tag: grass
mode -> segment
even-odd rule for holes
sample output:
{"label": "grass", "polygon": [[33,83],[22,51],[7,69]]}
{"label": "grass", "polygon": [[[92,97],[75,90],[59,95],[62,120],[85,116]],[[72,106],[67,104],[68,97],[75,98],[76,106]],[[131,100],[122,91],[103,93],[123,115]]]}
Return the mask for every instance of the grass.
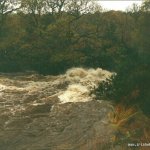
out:
{"label": "grass", "polygon": [[[118,145],[122,146],[123,145],[127,146],[128,143],[149,143],[150,141],[150,126],[149,128],[150,123],[150,119],[147,117],[140,111],[137,108],[133,107],[126,107],[122,104],[121,103],[117,105],[116,105],[113,113],[109,114],[109,116],[110,122],[116,131],[116,133],[112,139],[114,145]],[[146,150],[149,148],[140,146],[139,149],[140,150]]]}
{"label": "grass", "polygon": [[109,114],[110,122],[115,125],[119,127],[120,126],[122,126],[126,124],[126,122],[127,122],[138,113],[137,109],[133,107],[127,108],[126,108],[121,104],[119,104],[115,106],[114,112],[113,112]]}

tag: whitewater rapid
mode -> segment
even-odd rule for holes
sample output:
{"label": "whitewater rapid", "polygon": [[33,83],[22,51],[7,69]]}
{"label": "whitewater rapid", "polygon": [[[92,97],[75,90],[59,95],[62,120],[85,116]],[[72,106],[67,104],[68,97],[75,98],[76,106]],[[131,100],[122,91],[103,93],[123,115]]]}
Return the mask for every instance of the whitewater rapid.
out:
{"label": "whitewater rapid", "polygon": [[26,110],[29,106],[33,106],[42,105],[49,99],[54,97],[58,99],[58,103],[62,104],[70,102],[76,103],[77,102],[85,102],[90,101],[94,99],[95,95],[91,94],[91,91],[97,88],[98,84],[111,76],[112,74],[111,72],[104,70],[100,68],[94,69],[74,68],[70,68],[72,69],[67,70],[65,74],[63,74],[56,76],[50,76],[52,75],[45,76],[39,75],[35,73],[36,74],[27,74],[29,75],[23,74],[12,75],[10,74],[4,75],[0,75],[0,105],[1,113],[9,113],[14,114]]}
{"label": "whitewater rapid", "polygon": [[97,88],[100,82],[104,81],[105,79],[110,77],[112,74],[111,72],[104,70],[100,69],[102,68],[92,69],[74,68],[71,69],[67,71],[65,76],[67,81],[69,82],[69,84],[67,88],[62,94],[58,96],[61,102],[61,103],[72,102],[84,102],[89,101],[93,99],[95,95],[90,95],[91,91]]}
{"label": "whitewater rapid", "polygon": [[4,150],[8,149],[10,150],[33,149],[56,149],[60,150],[65,149],[80,149],[79,147],[85,146],[85,149],[93,141],[101,139],[103,143],[111,142],[111,138],[114,132],[109,124],[108,114],[113,111],[112,106],[109,102],[103,100],[99,101],[95,100],[95,96],[92,91],[99,85],[99,83],[110,77],[112,73],[100,68],[94,69],[76,68],[68,69],[65,74],[55,76],[49,75],[45,76],[35,73],[0,74],[0,149]]}

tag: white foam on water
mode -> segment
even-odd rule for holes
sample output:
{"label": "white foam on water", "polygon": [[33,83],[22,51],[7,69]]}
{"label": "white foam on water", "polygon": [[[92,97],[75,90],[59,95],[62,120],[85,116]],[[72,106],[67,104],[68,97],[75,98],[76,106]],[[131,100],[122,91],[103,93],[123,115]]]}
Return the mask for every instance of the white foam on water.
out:
{"label": "white foam on water", "polygon": [[64,103],[73,102],[73,103],[80,102],[85,102],[93,100],[95,95],[90,93],[92,90],[98,87],[99,83],[106,79],[110,77],[113,73],[110,72],[102,69],[101,68],[93,69],[75,68],[71,68],[73,69],[70,69],[64,74],[56,76],[52,76],[50,75],[45,77],[41,80],[37,78],[35,82],[35,80],[28,80],[29,76],[25,75],[21,78],[20,76],[16,76],[15,78],[9,78],[6,76],[1,76],[0,79],[0,106],[1,108],[5,108],[9,109],[12,114],[14,114],[23,110],[29,105],[37,106],[38,105],[43,105],[48,99],[52,99],[52,97],[58,97],[60,101],[60,103]]}
{"label": "white foam on water", "polygon": [[72,84],[71,86],[70,84],[65,92],[62,92],[64,93],[60,95],[59,98],[62,103],[73,102],[83,102],[91,100],[89,99],[91,98],[87,95],[89,95],[89,91],[88,88],[79,84]]}
{"label": "white foam on water", "polygon": [[6,89],[6,86],[2,84],[0,84],[0,92]]}
{"label": "white foam on water", "polygon": [[93,98],[90,94],[93,89],[98,87],[98,84],[103,81],[110,77],[112,74],[111,72],[104,70],[100,69],[102,68],[92,69],[74,68],[72,68],[67,71],[65,75],[66,77],[66,81],[70,82],[69,83],[68,87],[62,94],[58,96],[61,103],[74,102],[84,102],[92,100]]}

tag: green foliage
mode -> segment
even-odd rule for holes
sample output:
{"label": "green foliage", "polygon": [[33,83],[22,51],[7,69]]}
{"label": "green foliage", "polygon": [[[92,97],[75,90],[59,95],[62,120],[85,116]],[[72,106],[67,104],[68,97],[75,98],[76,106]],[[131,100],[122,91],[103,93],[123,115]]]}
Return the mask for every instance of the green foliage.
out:
{"label": "green foliage", "polygon": [[116,103],[122,103],[125,107],[136,106],[142,109],[145,114],[149,115],[150,113],[149,107],[150,103],[149,98],[150,100],[150,95],[149,93],[150,89],[149,85],[150,77],[150,71],[147,65],[141,64],[140,56],[137,60],[136,58],[132,56],[132,58],[135,58],[132,61],[128,59],[124,64],[120,65],[120,69],[118,69],[117,75],[112,76],[112,78],[108,79],[101,84],[99,86],[97,90],[96,89],[96,94],[100,100],[100,98],[103,98],[111,100],[112,100]]}

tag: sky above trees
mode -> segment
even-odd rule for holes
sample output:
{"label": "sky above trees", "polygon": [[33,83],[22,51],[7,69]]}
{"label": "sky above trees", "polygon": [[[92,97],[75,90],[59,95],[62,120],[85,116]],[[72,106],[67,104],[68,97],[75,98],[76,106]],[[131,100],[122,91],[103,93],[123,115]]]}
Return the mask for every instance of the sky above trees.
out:
{"label": "sky above trees", "polygon": [[127,8],[131,7],[133,3],[135,3],[139,5],[141,5],[142,1],[143,0],[99,0],[99,4],[104,8],[110,10],[121,10],[125,11]]}

